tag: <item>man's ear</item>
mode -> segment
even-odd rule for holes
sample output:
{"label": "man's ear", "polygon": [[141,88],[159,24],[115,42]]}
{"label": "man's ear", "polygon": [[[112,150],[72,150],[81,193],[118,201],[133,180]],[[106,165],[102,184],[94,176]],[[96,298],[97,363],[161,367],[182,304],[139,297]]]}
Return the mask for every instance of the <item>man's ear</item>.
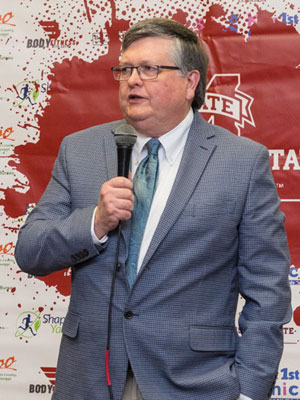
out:
{"label": "man's ear", "polygon": [[189,71],[186,76],[187,78],[187,83],[186,96],[187,100],[193,100],[194,96],[195,96],[195,92],[200,79],[200,72],[197,70],[191,70],[193,71]]}

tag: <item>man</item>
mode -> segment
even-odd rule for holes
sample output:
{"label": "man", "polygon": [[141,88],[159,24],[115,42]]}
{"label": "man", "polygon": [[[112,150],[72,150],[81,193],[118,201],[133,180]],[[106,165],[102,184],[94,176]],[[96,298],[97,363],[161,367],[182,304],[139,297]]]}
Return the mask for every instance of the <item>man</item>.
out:
{"label": "man", "polygon": [[[132,256],[131,240],[142,226],[135,208],[132,181],[123,177],[117,177],[117,157],[113,134],[117,123],[111,123],[85,130],[64,139],[46,192],[20,232],[16,250],[16,258],[21,268],[30,274],[45,275],[72,265],[72,293],[63,331],[53,400],[103,400],[107,399],[184,400],[266,400],[271,394],[283,348],[282,325],[290,319],[290,294],[288,282],[289,257],[280,204],[269,167],[268,151],[263,146],[205,122],[197,112],[204,100],[206,65],[206,57],[194,33],[172,20],[151,19],[135,24],[124,37],[120,66],[113,68],[114,77],[120,81],[119,101],[126,121],[138,131],[138,138],[132,154],[132,176],[138,175],[138,165],[151,156],[150,139],[157,143],[158,179],[142,242],[138,247],[137,271],[129,279],[128,270]],[[107,314],[116,248],[119,221],[122,229],[111,319],[109,360],[105,363],[108,318]],[[247,300],[239,319],[240,336],[235,331],[235,315],[239,292]],[[137,177],[134,190],[136,194],[140,183]],[[111,392],[106,387],[106,371]]]}

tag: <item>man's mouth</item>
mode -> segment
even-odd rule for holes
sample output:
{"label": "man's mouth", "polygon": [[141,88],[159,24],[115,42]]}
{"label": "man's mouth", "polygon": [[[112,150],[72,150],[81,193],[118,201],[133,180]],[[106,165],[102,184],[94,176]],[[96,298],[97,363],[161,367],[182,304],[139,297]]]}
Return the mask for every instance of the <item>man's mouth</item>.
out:
{"label": "man's mouth", "polygon": [[130,94],[128,97],[129,100],[137,100],[144,99],[144,97],[134,94]]}

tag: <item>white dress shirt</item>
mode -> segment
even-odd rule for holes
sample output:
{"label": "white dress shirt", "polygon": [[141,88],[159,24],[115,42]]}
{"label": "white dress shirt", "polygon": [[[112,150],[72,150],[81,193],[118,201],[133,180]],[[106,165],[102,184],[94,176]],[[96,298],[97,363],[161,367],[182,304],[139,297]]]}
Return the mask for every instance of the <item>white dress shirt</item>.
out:
{"label": "white dress shirt", "polygon": [[[161,144],[158,152],[159,166],[158,176],[157,180],[155,193],[152,202],[141,245],[137,268],[139,272],[140,268],[157,226],[168,199],[175,180],[180,163],[190,127],[193,120],[193,112],[192,108],[182,122],[172,130],[158,138]],[[139,134],[132,153],[132,175],[134,175],[138,165],[147,155],[147,151],[146,144],[151,138]]]}
{"label": "white dress shirt", "polygon": [[[138,262],[137,269],[139,271],[146,253],[158,224],[168,199],[176,177],[189,131],[193,120],[193,112],[191,108],[184,120],[172,130],[159,137],[161,144],[158,154],[159,162],[159,170],[155,193],[152,202],[141,245]],[[147,155],[147,149],[145,145],[152,138],[138,133],[137,139],[132,151],[131,162],[131,166],[132,176],[134,176],[138,165]],[[94,244],[102,244],[109,238],[105,236],[99,240],[94,232],[94,226],[95,208],[91,228],[91,233],[93,238]],[[241,394],[238,400],[253,400],[248,397]]]}
{"label": "white dress shirt", "polygon": [[238,400],[252,400],[252,399],[242,394],[240,394],[240,396]]}

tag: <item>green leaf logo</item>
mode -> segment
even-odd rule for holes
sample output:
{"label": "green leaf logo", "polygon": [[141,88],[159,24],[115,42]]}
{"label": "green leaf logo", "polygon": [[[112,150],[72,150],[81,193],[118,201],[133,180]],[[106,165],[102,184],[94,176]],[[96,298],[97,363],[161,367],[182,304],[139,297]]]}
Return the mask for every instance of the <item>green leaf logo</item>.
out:
{"label": "green leaf logo", "polygon": [[41,321],[40,318],[38,319],[37,320],[34,325],[35,331],[37,332],[41,325]]}
{"label": "green leaf logo", "polygon": [[34,91],[32,95],[34,102],[36,100],[39,95],[39,91]]}

